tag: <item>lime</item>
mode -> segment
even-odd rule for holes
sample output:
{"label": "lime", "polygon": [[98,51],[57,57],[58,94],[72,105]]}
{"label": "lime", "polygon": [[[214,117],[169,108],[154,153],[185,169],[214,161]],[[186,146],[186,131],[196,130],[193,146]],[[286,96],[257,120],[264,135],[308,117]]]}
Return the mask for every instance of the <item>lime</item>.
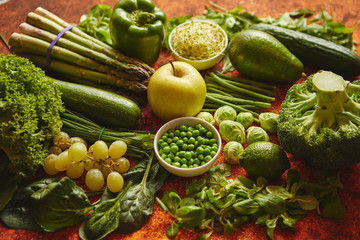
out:
{"label": "lime", "polygon": [[263,177],[267,179],[275,179],[280,177],[284,173],[286,169],[290,168],[290,164],[286,154],[282,148],[272,142],[260,141],[251,144],[247,146],[240,157],[240,164],[249,175],[255,177]]}

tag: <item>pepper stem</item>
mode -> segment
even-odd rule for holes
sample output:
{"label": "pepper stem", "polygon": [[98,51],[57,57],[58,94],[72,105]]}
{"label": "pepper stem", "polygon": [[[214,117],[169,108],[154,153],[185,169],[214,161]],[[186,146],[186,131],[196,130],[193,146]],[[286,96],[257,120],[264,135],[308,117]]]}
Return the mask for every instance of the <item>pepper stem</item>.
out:
{"label": "pepper stem", "polygon": [[134,11],[132,15],[133,17],[134,22],[139,26],[142,26],[146,24],[150,21],[155,18],[155,15],[153,13],[145,12],[144,12],[140,10],[136,10],[138,11]]}

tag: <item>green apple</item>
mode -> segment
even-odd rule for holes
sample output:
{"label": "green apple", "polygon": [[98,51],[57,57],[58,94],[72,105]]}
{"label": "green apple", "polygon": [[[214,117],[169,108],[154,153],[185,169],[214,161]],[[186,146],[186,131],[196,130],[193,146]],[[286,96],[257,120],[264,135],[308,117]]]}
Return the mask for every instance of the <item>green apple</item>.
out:
{"label": "green apple", "polygon": [[148,101],[155,115],[162,120],[167,121],[180,117],[193,116],[200,112],[204,104],[206,96],[206,87],[205,82],[202,76],[196,68],[189,64],[181,61],[175,61],[164,65],[157,69],[150,79],[147,92]]}

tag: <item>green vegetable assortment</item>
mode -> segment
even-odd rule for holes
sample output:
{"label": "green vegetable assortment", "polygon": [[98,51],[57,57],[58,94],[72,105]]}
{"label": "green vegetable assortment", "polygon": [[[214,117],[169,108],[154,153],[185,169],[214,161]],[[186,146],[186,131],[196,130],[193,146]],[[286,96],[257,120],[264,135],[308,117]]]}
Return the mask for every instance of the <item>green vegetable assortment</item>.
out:
{"label": "green vegetable assortment", "polygon": [[161,138],[158,143],[159,147],[159,153],[161,157],[166,162],[176,167],[187,168],[194,168],[205,164],[211,160],[216,154],[219,146],[211,131],[206,129],[202,124],[197,124],[195,127],[183,125],[178,126],[174,129],[169,130],[161,136]]}
{"label": "green vegetable assortment", "polygon": [[[360,72],[360,58],[356,53],[352,33],[355,28],[349,29],[322,10],[318,13],[305,9],[285,13],[276,18],[261,18],[244,10],[242,6],[229,11],[211,3],[213,10],[206,6],[203,15],[167,18],[165,13],[151,0],[119,0],[113,8],[105,4],[97,4],[82,16],[77,26],[72,26],[54,14],[40,7],[29,13],[19,27],[20,33],[13,33],[9,40],[9,50],[18,56],[0,54],[0,220],[9,228],[32,230],[40,233],[55,232],[80,224],[79,237],[83,239],[102,239],[111,233],[130,234],[140,229],[152,214],[155,202],[174,219],[166,231],[167,238],[176,238],[181,228],[202,232],[197,239],[209,239],[213,233],[229,235],[250,221],[265,226],[267,237],[273,239],[277,225],[295,231],[297,222],[310,211],[316,210],[322,216],[336,222],[342,219],[346,210],[337,191],[342,188],[339,172],[326,170],[338,170],[360,162],[360,81],[345,81],[344,76],[358,76]],[[222,27],[228,36],[229,46],[220,66],[201,73],[206,87],[206,98],[202,109],[194,115],[213,125],[219,133],[224,146],[217,139],[214,132],[199,123],[194,126],[183,124],[168,130],[154,143],[155,132],[139,130],[140,122],[145,116],[141,109],[147,101],[147,87],[155,70],[150,66],[156,62],[163,48],[168,48],[168,36],[176,26],[189,20],[207,20]],[[163,160],[176,168],[191,169],[204,165],[222,152],[224,163],[216,164],[206,173],[186,182],[185,195],[170,188],[158,193],[170,175],[154,157],[156,149]],[[82,164],[80,175],[93,169],[92,179],[97,188],[88,186],[88,174],[84,177],[85,188],[79,187],[70,173],[62,177],[38,176],[37,172],[42,166],[45,174],[53,175],[69,170],[72,164]],[[314,182],[307,182],[292,166],[292,159],[287,154],[302,158],[320,170],[314,171]],[[288,90],[278,113],[272,110],[279,89],[272,84],[294,84]],[[174,69],[169,81],[181,80],[187,73],[182,68]],[[304,66],[315,68],[316,72],[302,81]],[[233,167],[240,167],[249,177],[230,175]],[[45,75],[45,70],[58,74],[63,81]],[[225,73],[235,70],[239,72],[239,78]],[[111,176],[120,177],[115,181],[110,185]],[[95,181],[98,172],[102,177],[100,182]],[[90,202],[91,196],[97,196],[98,200]],[[115,171],[123,166],[127,171]],[[24,186],[24,181],[35,178]],[[178,90],[176,94],[186,94]]]}

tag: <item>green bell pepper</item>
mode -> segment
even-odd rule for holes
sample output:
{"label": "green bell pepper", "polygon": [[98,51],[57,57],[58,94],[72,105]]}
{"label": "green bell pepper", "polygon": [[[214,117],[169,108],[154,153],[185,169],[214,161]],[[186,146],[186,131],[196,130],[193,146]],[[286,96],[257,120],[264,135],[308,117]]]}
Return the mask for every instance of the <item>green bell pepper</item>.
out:
{"label": "green bell pepper", "polygon": [[114,47],[128,56],[139,59],[148,64],[153,64],[158,59],[166,33],[166,16],[164,12],[157,7],[155,5],[151,0],[120,0],[115,4],[110,21],[110,31]]}

